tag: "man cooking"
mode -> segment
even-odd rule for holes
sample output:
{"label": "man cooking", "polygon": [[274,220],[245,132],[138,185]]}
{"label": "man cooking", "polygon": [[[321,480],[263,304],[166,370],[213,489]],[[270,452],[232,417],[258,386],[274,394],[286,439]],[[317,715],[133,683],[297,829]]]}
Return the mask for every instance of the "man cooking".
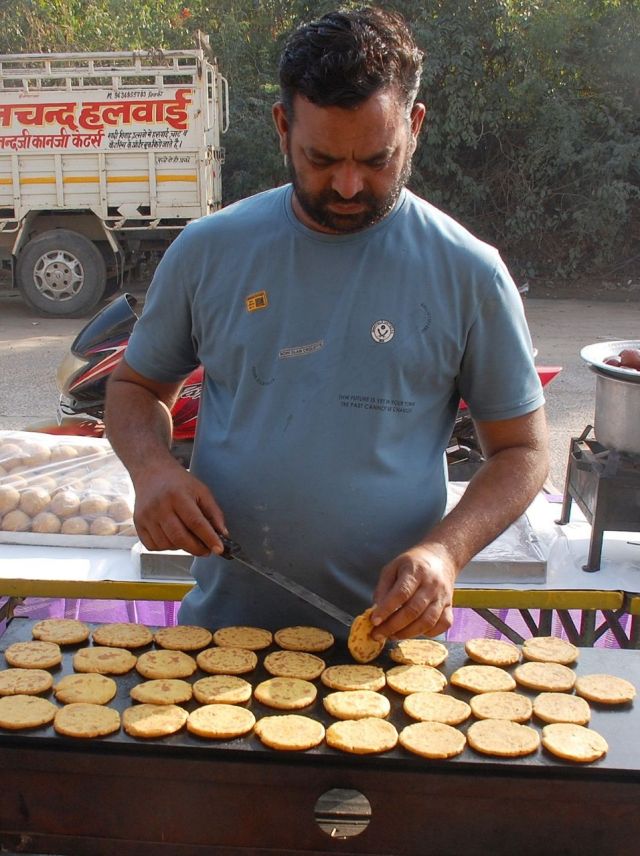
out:
{"label": "man cooking", "polygon": [[[280,62],[281,99],[272,112],[291,183],[241,201],[187,226],[163,257],[148,292],[145,308],[108,390],[106,421],[108,436],[131,475],[136,493],[135,522],[141,541],[150,550],[183,549],[194,555],[193,575],[197,584],[180,605],[179,622],[213,627],[253,623],[271,629],[292,624],[328,624],[325,617],[237,563],[224,560],[217,532],[230,533],[252,560],[280,571],[354,614],[373,604],[377,636],[401,638],[442,633],[451,625],[454,580],[466,563],[522,513],[545,482],[548,462],[544,402],[519,293],[497,252],[405,187],[427,108],[416,100],[423,58],[403,20],[395,14],[368,7],[357,11],[331,13],[291,34]],[[487,460],[454,510],[443,517],[447,492],[445,452],[460,397],[469,404]],[[201,362],[206,373],[191,468],[189,473],[170,457],[171,406],[185,377]]]}

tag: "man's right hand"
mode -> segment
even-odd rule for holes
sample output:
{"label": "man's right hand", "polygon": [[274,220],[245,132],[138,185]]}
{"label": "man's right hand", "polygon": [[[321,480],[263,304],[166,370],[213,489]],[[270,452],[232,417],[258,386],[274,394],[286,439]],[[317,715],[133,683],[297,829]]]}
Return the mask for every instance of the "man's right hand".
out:
{"label": "man's right hand", "polygon": [[172,458],[166,460],[163,455],[162,463],[137,472],[134,483],[136,499],[134,513],[134,522],[139,538],[146,548],[153,551],[181,549],[195,556],[204,556],[213,553],[220,554],[224,548],[216,532],[227,534],[223,513],[208,488]]}

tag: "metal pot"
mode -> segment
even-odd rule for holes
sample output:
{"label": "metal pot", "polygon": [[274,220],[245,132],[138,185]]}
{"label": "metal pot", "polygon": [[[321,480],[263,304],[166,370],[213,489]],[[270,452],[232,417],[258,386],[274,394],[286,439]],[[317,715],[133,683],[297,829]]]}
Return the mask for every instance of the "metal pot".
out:
{"label": "metal pot", "polygon": [[640,455],[640,383],[625,379],[621,379],[594,369],[596,376],[596,388],[594,428],[596,439],[606,447],[623,452]]}

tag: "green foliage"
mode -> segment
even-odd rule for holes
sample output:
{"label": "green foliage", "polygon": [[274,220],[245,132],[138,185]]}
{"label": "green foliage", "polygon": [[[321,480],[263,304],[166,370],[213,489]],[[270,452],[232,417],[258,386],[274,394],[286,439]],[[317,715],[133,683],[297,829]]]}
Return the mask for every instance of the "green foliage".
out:
{"label": "green foliage", "polygon": [[[411,188],[456,216],[483,238],[499,246],[517,275],[572,275],[613,270],[640,258],[640,89],[636,58],[640,34],[640,0],[398,0],[379,4],[404,13],[427,55],[420,98],[429,106],[426,127],[414,163]],[[0,52],[145,49],[193,46],[196,29],[207,34],[231,87],[231,126],[225,139],[224,200],[228,202],[287,180],[270,116],[277,93],[277,63],[283,40],[293,27],[337,6],[357,6],[361,3],[313,3],[297,0],[0,0]]]}

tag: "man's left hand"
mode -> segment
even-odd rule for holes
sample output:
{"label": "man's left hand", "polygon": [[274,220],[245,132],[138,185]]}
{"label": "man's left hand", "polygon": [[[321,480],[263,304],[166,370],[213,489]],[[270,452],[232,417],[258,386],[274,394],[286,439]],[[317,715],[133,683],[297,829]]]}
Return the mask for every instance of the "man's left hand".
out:
{"label": "man's left hand", "polygon": [[416,546],[402,553],[383,568],[374,595],[375,608],[372,617],[374,624],[379,620],[373,636],[399,639],[412,638],[419,635],[436,636],[447,630],[453,623],[452,601],[456,572],[452,562],[427,546]]}

